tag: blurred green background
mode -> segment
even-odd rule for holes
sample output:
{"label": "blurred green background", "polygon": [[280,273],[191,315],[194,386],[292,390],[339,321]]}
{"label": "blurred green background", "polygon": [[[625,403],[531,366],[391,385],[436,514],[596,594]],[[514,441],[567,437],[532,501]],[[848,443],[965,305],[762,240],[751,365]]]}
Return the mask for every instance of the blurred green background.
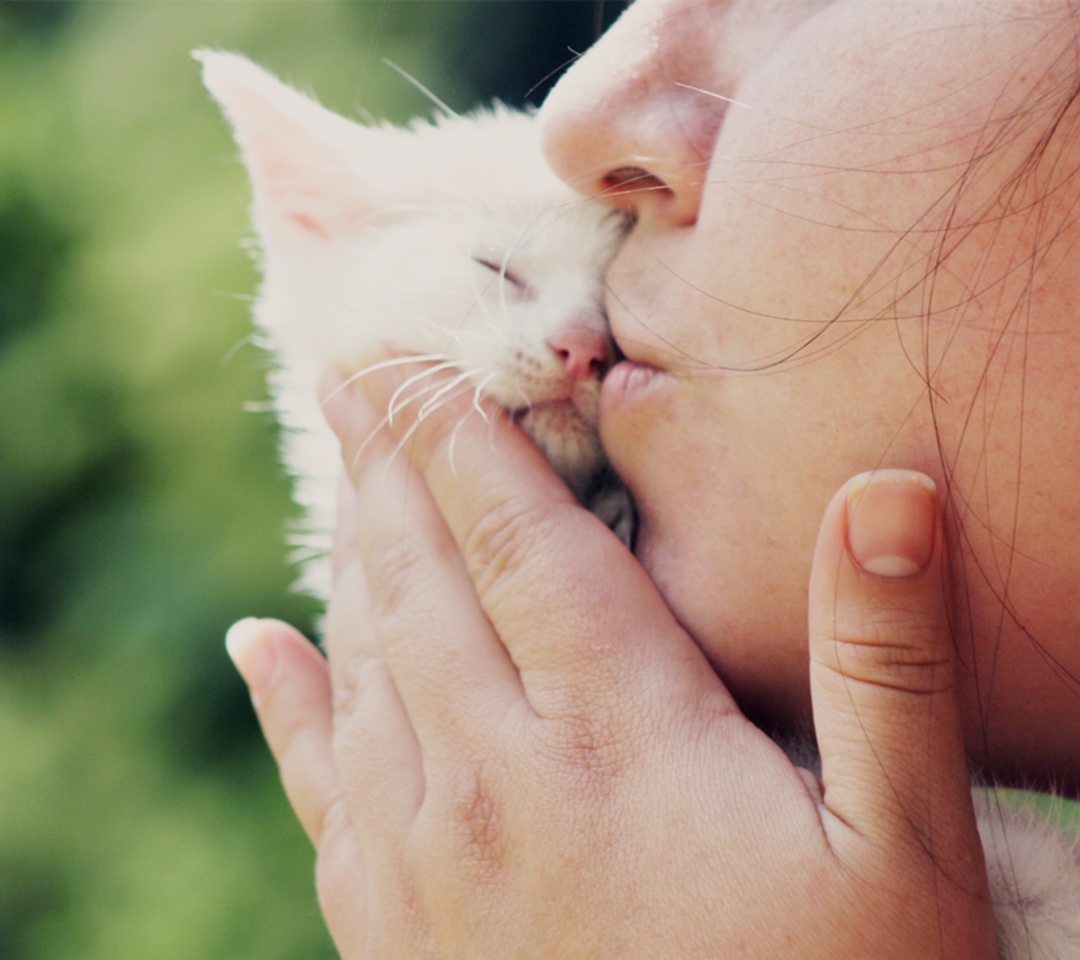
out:
{"label": "blurred green background", "polygon": [[248,235],[246,182],[222,119],[201,87],[189,50],[206,46],[242,51],[349,116],[369,112],[395,121],[430,111],[425,99],[382,62],[389,58],[458,109],[497,95],[515,104],[542,99],[549,75],[590,42],[622,4],[597,0],[415,0],[170,2],[1,1],[0,6],[0,960],[316,959],[334,955],[315,905],[310,849],[287,809],[242,688],[223,655],[226,626],[243,615],[277,616],[309,630],[317,610],[290,592],[283,529],[290,511],[288,491],[275,462],[273,423],[243,406],[264,397],[262,356],[248,343],[247,302],[257,280],[240,241]]}

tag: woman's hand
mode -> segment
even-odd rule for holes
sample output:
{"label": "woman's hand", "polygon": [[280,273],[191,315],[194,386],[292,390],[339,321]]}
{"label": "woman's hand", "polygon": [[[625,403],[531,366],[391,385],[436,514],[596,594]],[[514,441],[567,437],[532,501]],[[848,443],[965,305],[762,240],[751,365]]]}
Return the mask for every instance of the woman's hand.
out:
{"label": "woman's hand", "polygon": [[327,416],[341,439],[347,472],[335,559],[336,585],[325,628],[330,668],[300,635],[279,623],[245,620],[230,633],[230,650],[248,683],[290,800],[318,852],[317,886],[330,929],[344,958],[731,958],[990,958],[996,956],[985,874],[972,811],[954,689],[954,652],[945,628],[941,585],[942,533],[936,499],[917,475],[892,472],[852,481],[836,495],[823,520],[810,591],[810,654],[814,715],[824,767],[820,784],[748,722],[635,560],[599,522],[580,508],[526,438],[500,414],[470,415],[471,397],[416,416],[419,402],[404,407],[387,427],[380,414],[405,374],[385,371],[364,381],[373,406],[339,383],[325,389]]}

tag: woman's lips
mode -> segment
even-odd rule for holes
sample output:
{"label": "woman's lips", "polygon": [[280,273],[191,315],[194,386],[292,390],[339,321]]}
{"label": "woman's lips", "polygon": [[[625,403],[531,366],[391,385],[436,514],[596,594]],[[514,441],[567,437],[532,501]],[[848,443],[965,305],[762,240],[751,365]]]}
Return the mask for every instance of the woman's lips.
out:
{"label": "woman's lips", "polygon": [[601,385],[601,403],[604,408],[611,409],[613,405],[621,406],[642,401],[650,394],[661,388],[670,378],[659,368],[627,359],[624,359],[613,366],[606,375]]}

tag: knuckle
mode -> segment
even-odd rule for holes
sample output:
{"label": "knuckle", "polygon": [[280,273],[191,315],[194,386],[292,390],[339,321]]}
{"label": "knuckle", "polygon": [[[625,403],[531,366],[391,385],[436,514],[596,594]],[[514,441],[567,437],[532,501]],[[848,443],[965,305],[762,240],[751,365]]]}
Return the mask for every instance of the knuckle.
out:
{"label": "knuckle", "polygon": [[355,870],[352,824],[343,801],[337,801],[328,808],[315,841],[316,848],[315,877],[316,893],[322,913],[331,924],[353,906],[342,901],[350,888],[351,873]]}
{"label": "knuckle", "polygon": [[482,876],[490,877],[497,873],[505,855],[505,833],[503,829],[498,804],[484,782],[484,778],[478,775],[472,779],[471,788],[462,793],[455,805],[456,823],[470,861]]}
{"label": "knuckle", "polygon": [[346,666],[339,694],[339,708],[335,714],[332,735],[332,748],[339,780],[350,795],[366,806],[382,806],[393,781],[393,771],[400,755],[400,747],[388,731],[386,712],[393,682],[387,664],[379,658],[362,657]]}
{"label": "knuckle", "polygon": [[617,779],[626,768],[628,761],[626,752],[618,741],[606,735],[591,718],[575,715],[560,719],[561,735],[556,739],[554,747],[564,767],[585,775],[592,780],[606,781]]}
{"label": "knuckle", "polygon": [[575,703],[572,698],[560,711],[557,717],[547,722],[543,746],[539,752],[542,761],[553,766],[599,799],[607,796],[628,771],[638,754],[637,744],[639,732],[632,723],[628,723],[624,711],[618,714],[605,709],[602,702]]}
{"label": "knuckle", "polygon": [[356,718],[361,714],[365,707],[369,707],[373,699],[371,695],[378,685],[385,684],[388,680],[386,661],[380,657],[358,654],[350,658],[341,670],[339,681],[335,684],[333,692],[333,713],[339,721],[345,717]]}
{"label": "knuckle", "polygon": [[906,611],[891,610],[862,615],[857,621],[837,625],[834,631],[818,649],[815,659],[848,682],[860,682],[914,694],[940,694],[956,685],[952,653],[946,639],[940,635],[940,624],[927,622]]}
{"label": "knuckle", "polygon": [[317,863],[320,869],[326,869],[331,877],[336,876],[336,870],[342,866],[342,857],[349,847],[353,829],[353,825],[344,799],[338,798],[328,805],[323,816],[315,843],[317,850]]}
{"label": "knuckle", "polygon": [[482,596],[490,591],[496,584],[505,584],[511,587],[520,580],[523,571],[535,562],[534,545],[542,542],[553,524],[553,517],[546,511],[538,508],[535,502],[524,496],[505,495],[480,515],[463,537],[462,548],[478,590]]}
{"label": "knuckle", "polygon": [[[504,816],[503,779],[500,766],[491,760],[461,764],[440,790],[432,792],[427,829],[422,832],[423,840],[415,850],[421,870],[429,868],[433,848],[442,850],[451,869],[470,885],[488,886],[497,883],[502,876],[510,847],[509,834]],[[430,843],[433,828],[441,839],[439,843]]]}
{"label": "knuckle", "polygon": [[415,611],[414,600],[430,596],[430,588],[434,571],[443,561],[431,539],[419,532],[402,529],[398,536],[386,543],[380,553],[378,568],[370,572],[371,588],[370,611],[374,622],[385,627],[394,624],[404,611]]}

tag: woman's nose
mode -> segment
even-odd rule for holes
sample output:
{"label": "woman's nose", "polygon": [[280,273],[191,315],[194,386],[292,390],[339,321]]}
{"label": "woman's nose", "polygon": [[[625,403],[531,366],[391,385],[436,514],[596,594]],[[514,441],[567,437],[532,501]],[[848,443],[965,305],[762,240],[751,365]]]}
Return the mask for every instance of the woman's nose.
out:
{"label": "woman's nose", "polygon": [[693,0],[637,0],[589,52],[571,68],[548,97],[541,111],[542,139],[548,162],[563,179],[580,192],[603,198],[643,220],[653,218],[678,226],[695,222],[714,144],[731,92],[718,53],[719,5]]}

